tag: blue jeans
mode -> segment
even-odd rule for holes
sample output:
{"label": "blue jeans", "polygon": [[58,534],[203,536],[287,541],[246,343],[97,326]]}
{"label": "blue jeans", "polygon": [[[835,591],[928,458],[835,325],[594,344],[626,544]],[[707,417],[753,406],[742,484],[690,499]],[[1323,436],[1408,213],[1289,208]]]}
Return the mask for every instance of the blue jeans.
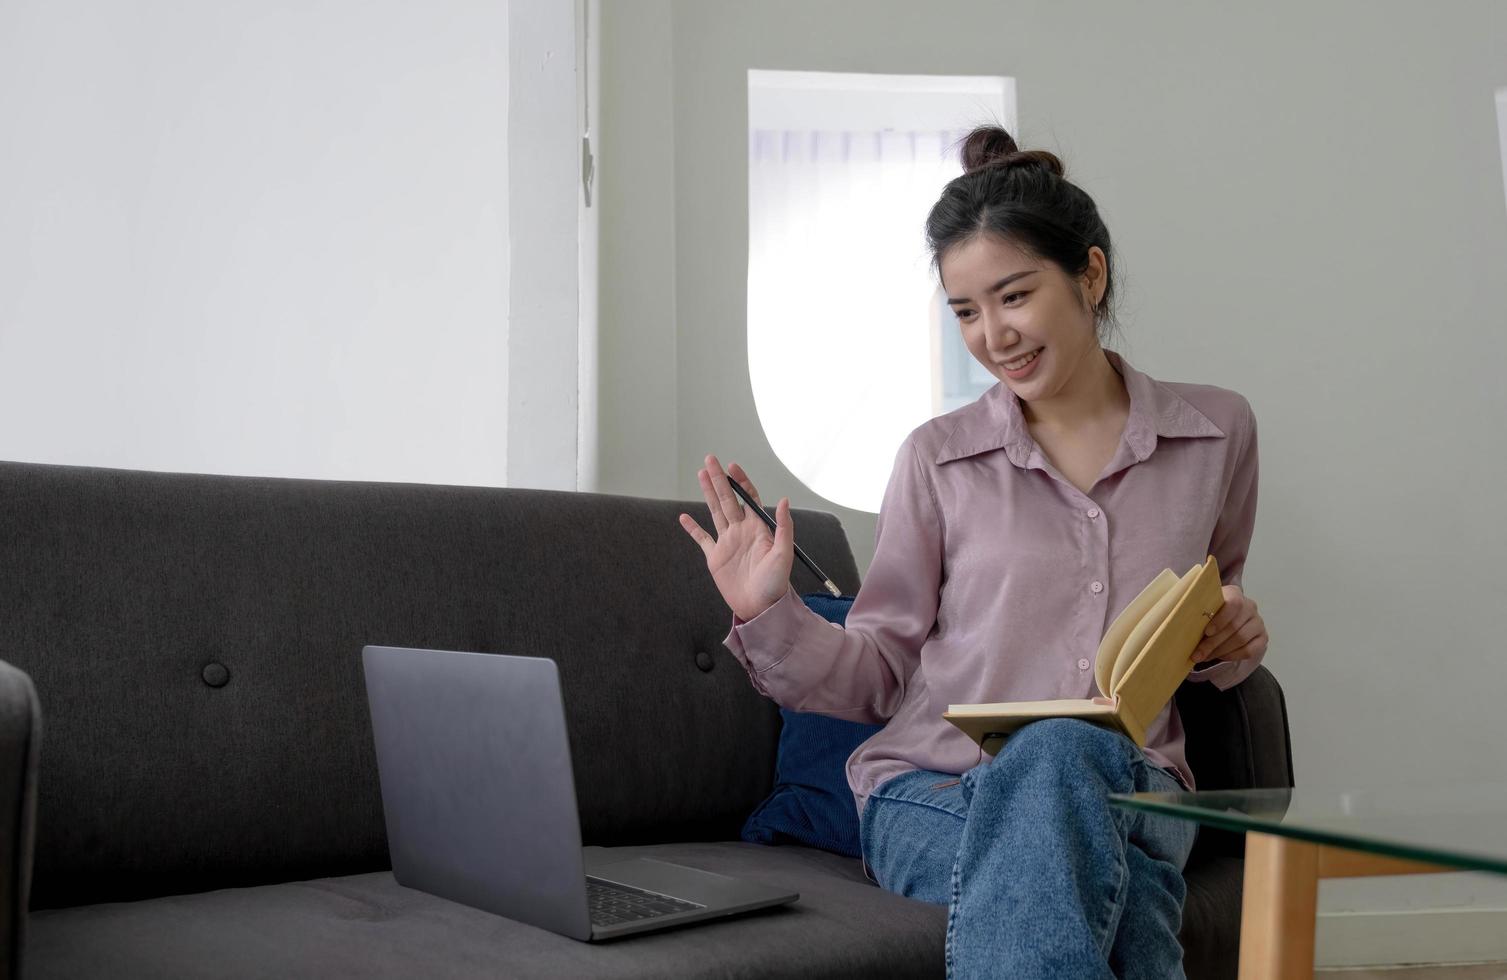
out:
{"label": "blue jeans", "polygon": [[949,977],[1059,978],[1184,978],[1179,932],[1186,887],[1182,873],[1198,829],[1192,821],[1109,806],[1107,792],[1181,791],[1174,775],[1150,762],[1128,737],[1079,719],[1051,718],[1030,723],[1009,737],[998,755],[960,775],[920,770],[890,778],[872,792],[861,815],[860,834],[865,866],[884,889],[949,907],[945,960]]}

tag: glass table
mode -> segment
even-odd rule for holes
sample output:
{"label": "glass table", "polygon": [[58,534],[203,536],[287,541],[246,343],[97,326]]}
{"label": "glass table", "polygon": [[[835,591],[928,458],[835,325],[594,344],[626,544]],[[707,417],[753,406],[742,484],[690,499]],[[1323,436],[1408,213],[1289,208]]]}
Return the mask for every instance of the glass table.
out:
{"label": "glass table", "polygon": [[1170,815],[1245,834],[1245,851],[1239,980],[1289,980],[1312,977],[1318,879],[1460,871],[1507,872],[1507,784],[1398,782],[1382,787],[1341,790],[1319,787],[1284,789],[1209,790],[1196,792],[1109,794],[1112,805]]}

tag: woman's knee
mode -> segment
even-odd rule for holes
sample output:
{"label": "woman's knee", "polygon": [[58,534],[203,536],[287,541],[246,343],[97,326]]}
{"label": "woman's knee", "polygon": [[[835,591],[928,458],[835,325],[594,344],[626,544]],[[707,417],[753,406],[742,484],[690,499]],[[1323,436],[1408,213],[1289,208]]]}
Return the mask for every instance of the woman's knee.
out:
{"label": "woman's knee", "polygon": [[1032,722],[1011,734],[992,762],[976,771],[973,791],[990,784],[1032,778],[1052,780],[1071,785],[1097,781],[1116,786],[1125,781],[1128,771],[1126,746],[1131,743],[1121,734],[1076,718],[1049,718]]}
{"label": "woman's knee", "polygon": [[1107,759],[1119,764],[1124,762],[1126,737],[1116,731],[1076,718],[1047,718],[1030,723],[1012,734],[997,757],[1017,761],[1098,760]]}

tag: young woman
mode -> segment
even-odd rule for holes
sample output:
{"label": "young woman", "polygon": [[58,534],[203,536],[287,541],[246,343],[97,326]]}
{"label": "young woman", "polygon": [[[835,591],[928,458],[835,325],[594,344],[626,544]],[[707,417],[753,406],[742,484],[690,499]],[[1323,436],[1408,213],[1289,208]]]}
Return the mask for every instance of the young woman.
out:
{"label": "young woman", "polygon": [[1021,151],[1004,130],[984,126],[963,145],[964,174],[947,185],[926,221],[935,267],[970,352],[1000,381],[973,403],[920,425],[901,444],[878,516],[875,555],[843,629],[807,609],[790,583],[794,533],[787,497],[777,503],[775,534],[741,508],[728,476],[759,498],[746,473],[709,455],[698,476],[718,536],[714,539],[686,514],[680,523],[703,550],[713,579],[734,615],[726,643],[760,691],[785,707],[886,725],[848,759],[866,870],[885,889],[950,907],[945,951],[950,976],[1169,978],[1183,976],[1179,930],[1195,823],[1109,807],[1107,793],[1194,788],[1175,701],[1151,725],[1144,750],[1121,734],[1074,719],[1041,719],[1012,735],[992,760],[941,716],[950,703],[1093,697],[1095,650],[1109,624],[1164,567],[1181,574],[1213,553],[1222,572],[1224,607],[1211,621],[1190,679],[1228,688],[1252,673],[1268,648],[1265,624],[1240,586],[1258,498],[1256,423],[1246,398],[1221,387],[1155,381],[1101,345],[1114,289],[1111,240],[1091,198],[1064,177],[1060,159],[1044,150]]}

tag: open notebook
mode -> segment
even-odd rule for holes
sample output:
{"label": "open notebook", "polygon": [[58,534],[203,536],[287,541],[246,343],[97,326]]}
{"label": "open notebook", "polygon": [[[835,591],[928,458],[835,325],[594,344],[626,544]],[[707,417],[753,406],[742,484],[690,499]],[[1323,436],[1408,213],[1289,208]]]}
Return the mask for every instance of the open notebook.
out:
{"label": "open notebook", "polygon": [[1095,680],[1100,693],[1114,703],[1098,705],[1089,699],[1076,699],[951,705],[943,717],[966,733],[991,755],[998,751],[1009,734],[1031,721],[1052,717],[1074,717],[1116,729],[1144,748],[1146,731],[1193,668],[1192,655],[1209,621],[1224,603],[1220,574],[1213,554],[1201,565],[1195,565],[1181,578],[1166,568],[1117,616],[1102,640],[1096,655]]}

